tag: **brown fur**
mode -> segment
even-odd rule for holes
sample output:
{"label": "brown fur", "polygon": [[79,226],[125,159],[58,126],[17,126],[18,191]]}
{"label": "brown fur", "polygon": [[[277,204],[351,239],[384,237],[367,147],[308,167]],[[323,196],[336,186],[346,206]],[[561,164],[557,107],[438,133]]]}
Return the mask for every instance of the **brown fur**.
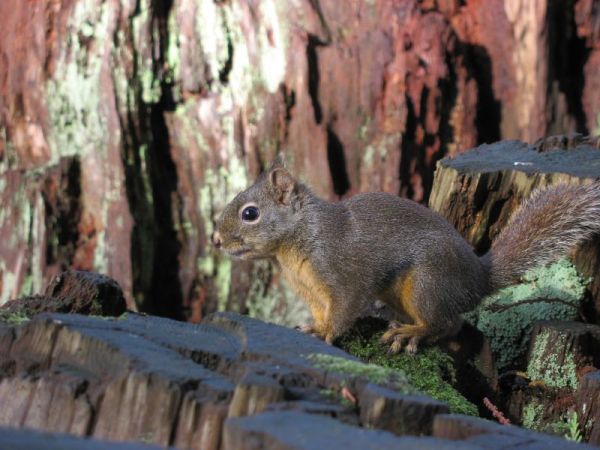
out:
{"label": "brown fur", "polygon": [[494,290],[514,283],[526,270],[546,264],[564,255],[583,241],[590,239],[593,235],[600,232],[600,190],[598,184],[576,186],[560,185],[537,191],[527,200],[520,207],[512,216],[509,222],[494,241],[490,253],[485,257],[491,265],[492,285]]}
{"label": "brown fur", "polygon": [[415,352],[420,338],[428,334],[429,326],[417,307],[414,289],[414,269],[398,277],[388,290],[387,289],[381,299],[393,308],[397,310],[400,315],[404,316],[413,323],[405,324],[394,323],[390,329],[382,336],[382,342],[391,344],[390,353],[396,353],[401,349],[404,341],[410,338],[409,344],[407,347],[408,351]]}

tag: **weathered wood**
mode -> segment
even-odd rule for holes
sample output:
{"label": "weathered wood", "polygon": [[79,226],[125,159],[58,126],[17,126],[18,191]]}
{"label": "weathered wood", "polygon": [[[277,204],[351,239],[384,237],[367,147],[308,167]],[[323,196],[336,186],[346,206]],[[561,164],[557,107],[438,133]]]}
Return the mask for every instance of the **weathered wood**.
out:
{"label": "weathered wood", "polygon": [[[221,444],[221,427],[226,418],[258,413],[268,407],[294,399],[302,412],[305,400],[318,401],[326,411],[331,400],[320,391],[345,384],[357,390],[368,383],[350,373],[329,372],[328,368],[314,362],[309,355],[331,355],[347,361],[356,361],[353,357],[315,338],[290,329],[267,324],[232,314],[215,315],[198,326],[152,317],[131,314],[115,319],[53,314],[36,316],[28,323],[16,328],[1,341],[5,347],[0,350],[5,364],[13,368],[0,382],[0,425],[23,426],[45,430],[54,430],[115,440],[141,440],[162,445],[174,444],[186,448],[219,449]],[[359,412],[349,408],[350,414],[357,418]],[[316,406],[306,405],[313,412]]]}
{"label": "weathered wood", "polygon": [[433,420],[436,415],[450,412],[448,406],[442,403],[426,397],[403,395],[375,385],[369,384],[361,393],[359,398],[361,418],[361,423],[366,427],[386,430],[401,435],[409,434],[416,435],[431,435]]}
{"label": "weathered wood", "polygon": [[502,425],[492,421],[461,415],[450,414],[436,416],[433,425],[433,436],[442,439],[460,440],[487,449],[496,449],[515,448],[532,450],[537,449],[554,449],[559,450],[591,448],[595,447],[568,441],[562,438],[554,437],[543,434],[529,432],[521,428],[511,425]]}
{"label": "weathered wood", "polygon": [[430,207],[444,216],[465,236],[478,251],[487,251],[490,243],[506,223],[514,209],[537,188],[561,183],[578,184],[600,179],[600,139],[580,137],[562,140],[554,137],[530,145],[517,141],[505,141],[483,145],[453,158],[446,158],[439,161],[429,202]]}
{"label": "weathered wood", "polygon": [[31,430],[20,430],[5,428],[0,428],[0,450],[79,450],[83,449],[90,450],[158,450],[163,447],[141,443],[125,443],[110,441],[104,441],[96,439],[88,439],[80,438],[65,434],[55,433],[44,433]]}
{"label": "weathered wood", "polygon": [[[434,442],[442,448],[471,448],[468,444],[442,442],[428,439],[413,441],[392,434],[429,434],[436,416],[449,410],[446,405],[414,394],[402,374],[380,372],[371,376],[364,365],[346,353],[315,338],[291,329],[268,324],[231,313],[210,316],[200,326],[130,313],[116,318],[87,317],[73,314],[44,314],[36,316],[24,325],[6,328],[0,341],[0,367],[5,367],[0,384],[0,425],[62,431],[83,436],[124,441],[139,441],[182,448],[216,450],[223,448],[321,448],[325,440],[336,447],[361,448],[413,448],[434,448]],[[360,425],[393,431],[392,433],[362,429]]]}
{"label": "weathered wood", "polygon": [[43,295],[38,295],[11,300],[0,307],[2,314],[16,314],[28,316],[44,312],[75,313],[108,316],[118,316],[126,311],[126,302],[122,291],[117,282],[106,276],[93,272],[70,270],[56,275],[49,283]]}
{"label": "weathered wood", "polygon": [[284,412],[282,413],[266,413],[244,418],[227,420],[225,424],[223,450],[256,450],[260,449],[293,450],[320,450],[330,448],[338,448],[348,450],[404,449],[408,450],[418,448],[424,450],[434,449],[473,450],[480,447],[428,437],[421,438],[409,437],[398,437],[390,433],[382,431],[353,427],[327,417],[295,412]]}

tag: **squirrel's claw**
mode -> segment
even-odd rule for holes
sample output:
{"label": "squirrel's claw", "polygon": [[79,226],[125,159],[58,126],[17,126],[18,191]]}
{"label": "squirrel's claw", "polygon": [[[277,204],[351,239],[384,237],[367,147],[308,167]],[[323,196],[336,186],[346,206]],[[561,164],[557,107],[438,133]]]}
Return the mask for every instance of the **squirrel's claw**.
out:
{"label": "squirrel's claw", "polygon": [[410,355],[412,356],[416,355],[418,348],[418,344],[420,339],[418,336],[415,336],[411,337],[406,347],[405,348],[405,352]]}
{"label": "squirrel's claw", "polygon": [[304,325],[299,325],[295,327],[298,330],[304,333],[310,334],[314,334],[316,331],[313,325],[309,324],[302,324]]}
{"label": "squirrel's claw", "polygon": [[403,325],[396,322],[390,323],[389,329],[381,336],[380,342],[384,345],[390,345],[387,353],[390,355],[398,354],[402,350],[404,341],[409,338],[407,345],[403,348],[407,354],[415,355],[418,349],[418,344],[421,336],[412,336],[403,330]]}
{"label": "squirrel's claw", "polygon": [[402,345],[404,338],[404,337],[400,335],[395,335],[397,336],[394,336],[391,344],[388,350],[388,355],[392,355],[397,354],[402,350]]}

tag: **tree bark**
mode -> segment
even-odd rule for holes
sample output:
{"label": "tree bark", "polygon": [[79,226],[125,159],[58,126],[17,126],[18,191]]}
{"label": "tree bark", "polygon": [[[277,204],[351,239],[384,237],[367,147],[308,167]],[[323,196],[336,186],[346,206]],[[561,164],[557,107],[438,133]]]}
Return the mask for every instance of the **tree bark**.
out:
{"label": "tree bark", "polygon": [[438,159],[499,138],[517,138],[531,142],[551,132],[598,132],[598,27],[600,12],[592,0],[558,2],[483,0],[455,1],[348,1],[341,8],[338,0],[251,1],[171,0],[42,0],[31,2],[8,0],[0,2],[0,28],[8,38],[0,42],[0,302],[36,292],[65,267],[99,271],[115,278],[123,288],[130,308],[197,321],[209,310],[228,308],[291,322],[302,317],[295,299],[279,285],[278,272],[267,263],[234,263],[212,250],[209,241],[215,217],[232,196],[252,181],[278,151],[285,151],[291,169],[320,195],[333,200],[367,190],[383,190],[426,201],[433,182],[433,170]]}

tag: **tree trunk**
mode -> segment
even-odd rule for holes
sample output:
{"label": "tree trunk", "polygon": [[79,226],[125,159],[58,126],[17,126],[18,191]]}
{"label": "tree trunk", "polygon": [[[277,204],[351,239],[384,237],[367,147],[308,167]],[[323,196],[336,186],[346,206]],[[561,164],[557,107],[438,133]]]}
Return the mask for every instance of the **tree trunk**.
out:
{"label": "tree trunk", "polygon": [[456,1],[347,1],[342,8],[338,0],[253,1],[169,0],[5,0],[0,3],[0,28],[8,38],[0,42],[0,302],[39,291],[54,275],[67,267],[100,271],[119,280],[131,308],[198,321],[206,311],[229,308],[296,323],[302,316],[297,301],[278,284],[278,272],[269,265],[233,262],[216,253],[208,243],[215,217],[235,193],[247,186],[278,151],[285,151],[291,168],[319,194],[333,200],[366,190],[383,190],[425,201],[432,186],[435,162],[443,156],[457,154],[477,144],[508,137],[532,141],[554,131],[597,132],[600,103],[597,72],[600,65],[599,10],[594,0],[556,2],[484,0]]}

